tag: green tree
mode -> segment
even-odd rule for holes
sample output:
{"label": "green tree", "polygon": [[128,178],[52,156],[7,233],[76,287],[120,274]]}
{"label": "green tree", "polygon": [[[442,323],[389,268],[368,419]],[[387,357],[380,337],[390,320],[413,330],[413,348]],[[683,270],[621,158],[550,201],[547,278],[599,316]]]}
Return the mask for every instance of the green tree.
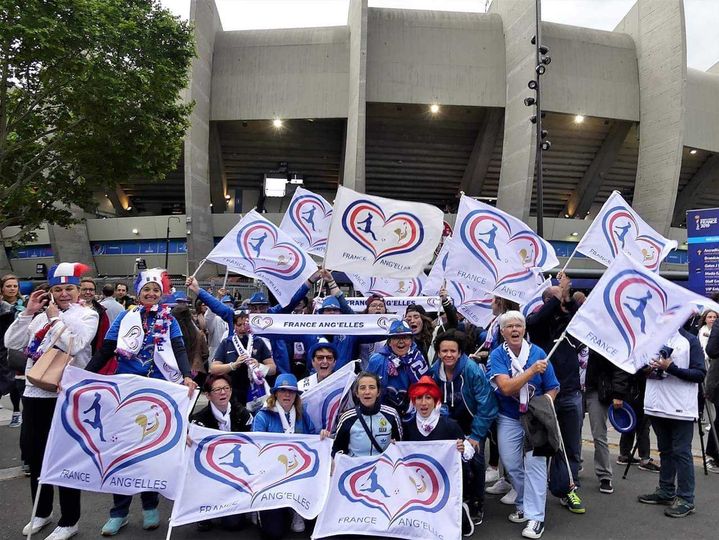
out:
{"label": "green tree", "polygon": [[159,181],[175,168],[181,154],[182,143],[192,105],[183,103],[180,94],[187,84],[194,47],[191,27],[160,7],[158,0],[0,0],[0,229],[14,224],[22,228],[13,240],[22,240],[43,221],[64,226],[74,222],[68,206],[72,203],[88,210],[94,209],[93,191],[102,190],[128,180]]}

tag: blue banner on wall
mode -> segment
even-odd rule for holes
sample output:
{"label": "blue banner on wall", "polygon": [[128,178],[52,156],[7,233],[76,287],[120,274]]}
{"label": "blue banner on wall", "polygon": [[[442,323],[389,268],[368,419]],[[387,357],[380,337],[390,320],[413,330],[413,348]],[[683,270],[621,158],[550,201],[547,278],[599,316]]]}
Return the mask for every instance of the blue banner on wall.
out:
{"label": "blue banner on wall", "polygon": [[689,258],[688,262],[689,282],[689,288],[697,293],[708,296],[719,290],[719,207],[710,209],[694,210],[687,211],[687,225]]}
{"label": "blue banner on wall", "polygon": [[[106,241],[92,242],[91,246],[94,256],[113,255],[140,255],[165,254],[166,250],[166,240],[129,240],[127,241]],[[171,254],[185,254],[187,250],[186,240],[182,239],[170,239],[168,252]]]}
{"label": "blue banner on wall", "polygon": [[26,246],[14,249],[7,249],[6,252],[9,259],[25,259],[38,258],[53,257],[53,252],[50,245],[36,245],[32,246]]}

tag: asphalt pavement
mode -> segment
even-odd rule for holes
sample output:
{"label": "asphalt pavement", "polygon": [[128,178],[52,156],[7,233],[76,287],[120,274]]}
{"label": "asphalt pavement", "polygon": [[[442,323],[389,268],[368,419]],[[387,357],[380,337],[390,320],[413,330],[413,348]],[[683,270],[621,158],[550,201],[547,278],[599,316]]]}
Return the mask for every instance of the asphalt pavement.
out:
{"label": "asphalt pavement", "polygon": [[[601,494],[598,490],[599,485],[592,469],[592,445],[585,428],[584,457],[584,472],[579,476],[582,483],[581,494],[587,508],[585,515],[574,515],[560,505],[556,498],[548,495],[545,538],[558,539],[595,539],[599,540],[648,538],[655,539],[709,539],[718,537],[716,510],[719,506],[719,474],[704,475],[700,468],[696,467],[696,513],[684,519],[673,519],[663,516],[663,507],[644,505],[636,501],[637,495],[655,490],[659,475],[632,467],[627,480],[621,480],[623,467],[614,466],[615,493],[610,495]],[[32,510],[28,478],[20,475],[18,442],[20,430],[7,427],[10,404],[6,397],[0,403],[4,408],[0,410],[0,522],[0,539],[21,538],[21,529],[29,519]],[[485,522],[477,528],[473,538],[521,538],[522,525],[513,524],[506,519],[513,507],[500,504],[499,496],[487,495],[485,506]],[[83,496],[79,538],[100,538],[99,531],[107,517],[111,502],[111,495],[86,492]],[[171,509],[171,501],[162,500],[160,507],[164,525],[152,533],[141,529],[141,512],[138,498],[132,505],[129,525],[121,531],[119,538],[147,540],[166,538],[167,522]],[[240,531],[226,531],[216,528],[207,533],[198,533],[194,524],[172,530],[172,539],[203,538],[238,538],[250,540],[259,538],[258,530],[250,526]],[[289,535],[288,539],[310,538],[311,525],[307,533]],[[54,524],[33,538],[43,539],[53,528]],[[616,458],[616,447],[612,444],[612,452]],[[695,443],[695,454],[699,446]],[[616,438],[612,434],[610,442]]]}

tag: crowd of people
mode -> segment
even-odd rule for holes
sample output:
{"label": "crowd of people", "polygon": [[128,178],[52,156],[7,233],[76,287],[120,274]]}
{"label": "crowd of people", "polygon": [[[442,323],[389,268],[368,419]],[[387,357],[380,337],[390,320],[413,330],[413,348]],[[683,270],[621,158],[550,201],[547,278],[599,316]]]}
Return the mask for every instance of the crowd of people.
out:
{"label": "crowd of people", "polygon": [[[676,518],[694,513],[694,470],[691,451],[694,423],[705,406],[702,383],[713,358],[719,357],[718,313],[710,310],[687,322],[647,367],[632,376],[563,333],[585,296],[571,288],[570,278],[561,272],[543,295],[543,304],[525,317],[513,303],[497,296],[492,305],[493,318],[486,328],[476,328],[458,314],[446,290],[439,291],[443,310],[436,319],[420,305],[408,305],[402,319],[393,322],[386,335],[362,336],[337,334],[254,336],[248,321],[251,313],[316,313],[326,316],[354,313],[329,270],[319,270],[301,287],[286,306],[272,305],[266,294],[259,291],[242,302],[221,289],[213,294],[189,276],[185,292],[171,292],[167,273],[161,269],[139,271],[131,298],[126,283],[104,284],[99,295],[96,281],[82,276],[87,266],[64,262],[50,269],[48,280],[23,298],[17,276],[3,275],[0,313],[0,364],[4,367],[2,392],[10,394],[14,410],[10,426],[21,428],[21,453],[34,501],[57,395],[32,385],[23,374],[53,345],[72,354],[72,365],[91,372],[168,379],[166,354],[181,373],[177,383],[204,390],[208,403],[193,414],[190,421],[222,431],[309,434],[333,438],[333,455],[377,456],[395,441],[452,440],[461,456],[463,484],[462,534],[469,537],[483,521],[485,493],[502,495],[502,501],[514,507],[507,519],[522,525],[521,536],[539,539],[545,531],[548,488],[547,458],[562,455],[569,481],[558,502],[577,515],[586,511],[581,495],[582,425],[588,416],[594,443],[594,470],[601,494],[613,494],[613,474],[608,442],[608,417],[623,409],[636,411],[636,430],[622,434],[618,465],[632,464],[659,475],[657,491],[637,496],[640,503],[666,505],[665,515]],[[314,425],[302,405],[302,394],[351,362],[357,374],[350,396],[331,433]],[[254,522],[263,538],[277,539],[306,529],[304,518],[288,508],[198,522],[199,532],[217,527],[238,528]],[[60,518],[48,540],[64,540],[78,533],[81,491],[60,487]],[[25,527],[22,534],[37,533],[53,520],[53,486],[41,485],[36,515]],[[114,537],[127,525],[132,496],[116,495],[101,534]],[[140,495],[144,530],[160,527],[159,494],[145,491]],[[365,314],[387,313],[382,296],[367,297]],[[719,451],[710,437],[707,467],[719,473]],[[655,432],[660,461],[658,466],[650,456],[650,430]],[[140,339],[128,340],[129,328],[142,327]],[[323,297],[315,312],[313,295]]]}

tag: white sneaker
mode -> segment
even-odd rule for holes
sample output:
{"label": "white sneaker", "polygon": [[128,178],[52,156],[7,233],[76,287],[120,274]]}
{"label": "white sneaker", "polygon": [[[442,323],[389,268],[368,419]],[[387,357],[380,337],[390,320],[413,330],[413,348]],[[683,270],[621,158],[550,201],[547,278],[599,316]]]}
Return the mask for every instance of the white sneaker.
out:
{"label": "white sneaker", "polygon": [[514,505],[516,500],[517,494],[516,490],[513,489],[515,488],[511,488],[509,492],[500,499],[500,502],[507,505]]}
{"label": "white sneaker", "polygon": [[499,480],[499,472],[497,468],[489,467],[486,469],[485,476],[485,483],[489,484],[495,482]]}
{"label": "white sneaker", "polygon": [[511,484],[504,479],[505,478],[501,478],[493,485],[485,488],[485,492],[491,494],[504,494],[510,491],[512,488]]}
{"label": "white sneaker", "polygon": [[77,524],[69,527],[56,527],[54,531],[50,535],[45,538],[45,540],[67,540],[74,536],[78,533],[78,529]]}
{"label": "white sneaker", "polygon": [[47,517],[43,518],[39,517],[35,517],[23,528],[22,533],[25,537],[30,534],[34,534],[38,532],[52,521],[52,513]]}
{"label": "white sneaker", "polygon": [[303,518],[297,513],[293,511],[293,515],[291,525],[291,531],[297,533],[301,533],[305,531],[305,523]]}

